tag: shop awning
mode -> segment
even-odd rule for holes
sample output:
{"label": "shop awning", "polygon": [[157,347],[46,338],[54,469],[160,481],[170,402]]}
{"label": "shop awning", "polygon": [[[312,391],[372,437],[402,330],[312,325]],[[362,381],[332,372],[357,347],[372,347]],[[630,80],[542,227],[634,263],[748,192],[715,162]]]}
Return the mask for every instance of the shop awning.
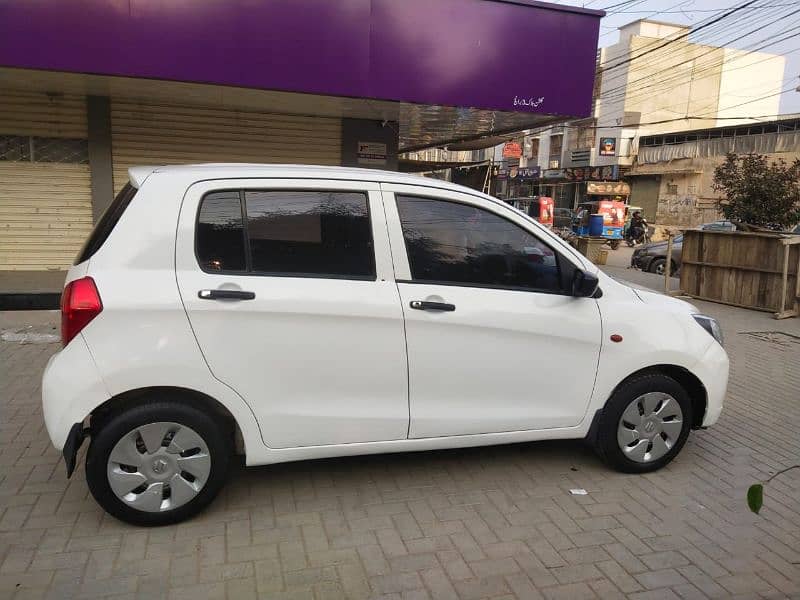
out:
{"label": "shop awning", "polygon": [[[330,97],[341,99],[341,111],[360,118],[363,113],[378,112],[400,123],[401,150],[410,150],[527,128],[570,117],[585,117],[590,111],[599,23],[603,12],[525,0],[276,0],[264,3],[247,0],[207,0],[192,2],[159,2],[152,0],[72,0],[68,2],[32,2],[28,0],[5,0],[0,6],[0,67],[118,78],[131,78]],[[381,103],[380,109],[360,110],[371,101]]]}

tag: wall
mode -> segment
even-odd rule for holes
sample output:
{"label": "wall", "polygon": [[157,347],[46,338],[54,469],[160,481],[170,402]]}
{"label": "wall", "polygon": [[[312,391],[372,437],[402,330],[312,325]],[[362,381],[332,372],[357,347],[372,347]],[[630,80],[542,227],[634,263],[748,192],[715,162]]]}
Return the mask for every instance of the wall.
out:
{"label": "wall", "polygon": [[[712,189],[714,169],[725,160],[722,155],[708,158],[693,158],[679,159],[655,165],[646,165],[646,169],[638,169],[637,172],[661,173],[661,182],[659,193],[656,221],[659,225],[690,227],[723,218],[716,207],[721,194]],[[770,161],[782,159],[788,163],[800,157],[800,147],[796,151],[776,153],[766,155]]]}
{"label": "wall", "polygon": [[752,115],[762,117],[778,115],[781,95],[777,94],[783,87],[783,77],[786,60],[784,56],[759,53],[752,53],[726,48],[719,93],[720,99],[717,126],[729,126],[746,122],[746,119],[730,119],[744,115]]}
{"label": "wall", "polygon": [[[344,166],[393,170],[398,170],[398,160],[399,126],[397,122],[389,121],[385,122],[363,119],[344,118],[342,122],[341,146],[341,164]],[[371,143],[385,146],[386,157],[384,161],[376,158],[371,159],[365,155],[359,156],[358,150],[361,143]]]}

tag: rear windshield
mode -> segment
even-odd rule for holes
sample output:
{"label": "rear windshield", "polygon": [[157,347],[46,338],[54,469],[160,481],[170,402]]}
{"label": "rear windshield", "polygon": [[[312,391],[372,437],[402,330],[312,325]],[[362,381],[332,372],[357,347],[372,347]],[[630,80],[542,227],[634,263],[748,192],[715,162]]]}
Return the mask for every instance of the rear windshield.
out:
{"label": "rear windshield", "polygon": [[123,188],[117,195],[111,204],[106,210],[101,217],[83,246],[76,259],[74,264],[79,264],[86,261],[91,258],[104,243],[114,228],[133,198],[139,190],[128,183]]}

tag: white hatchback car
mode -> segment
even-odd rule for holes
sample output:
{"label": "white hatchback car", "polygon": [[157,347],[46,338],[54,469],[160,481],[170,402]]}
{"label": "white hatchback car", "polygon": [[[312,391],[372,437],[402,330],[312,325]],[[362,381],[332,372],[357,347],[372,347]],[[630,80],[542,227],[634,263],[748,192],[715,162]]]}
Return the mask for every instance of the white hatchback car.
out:
{"label": "white hatchback car", "polygon": [[307,166],[201,165],[130,169],[130,179],[95,228],[68,275],[62,299],[62,350],[49,361],[43,379],[44,416],[52,442],[63,452],[70,475],[84,437],[92,438],[86,458],[87,482],[95,498],[111,514],[131,523],[154,525],[183,520],[209,503],[222,486],[231,455],[241,453],[251,465],[335,456],[486,445],[560,438],[588,439],[611,466],[627,472],[647,472],[665,465],[680,451],[691,429],[712,425],[720,414],[727,386],[728,362],[717,323],[681,300],[633,289],[608,277],[550,231],[504,203],[473,190],[431,179],[374,170]]}

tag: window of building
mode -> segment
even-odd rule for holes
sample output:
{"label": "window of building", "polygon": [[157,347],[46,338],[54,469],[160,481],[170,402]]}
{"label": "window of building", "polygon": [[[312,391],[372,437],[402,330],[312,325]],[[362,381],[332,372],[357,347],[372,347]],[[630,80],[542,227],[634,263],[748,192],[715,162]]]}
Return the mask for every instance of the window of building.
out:
{"label": "window of building", "polygon": [[540,138],[529,138],[527,145],[528,146],[527,150],[528,164],[531,165],[538,165],[539,155]]}
{"label": "window of building", "polygon": [[355,192],[292,191],[249,191],[245,192],[248,238],[253,272],[268,274],[374,279],[375,275],[375,263],[367,194]]}
{"label": "window of building", "polygon": [[564,289],[559,255],[540,240],[515,224],[493,213],[470,205],[436,199],[397,195],[397,203],[413,280],[463,286],[542,291],[550,293],[562,293]]}
{"label": "window of building", "polygon": [[246,257],[240,193],[236,191],[223,191],[207,194],[201,202],[196,233],[196,248],[197,258],[202,269],[211,272],[242,272],[246,270]]}
{"label": "window of building", "polygon": [[552,169],[556,169],[560,168],[563,143],[563,135],[550,136],[550,144],[548,168]]}
{"label": "window of building", "polygon": [[6,161],[13,162],[36,162],[88,164],[88,140],[84,139],[60,138],[53,138],[34,136],[0,135],[0,162]]}

